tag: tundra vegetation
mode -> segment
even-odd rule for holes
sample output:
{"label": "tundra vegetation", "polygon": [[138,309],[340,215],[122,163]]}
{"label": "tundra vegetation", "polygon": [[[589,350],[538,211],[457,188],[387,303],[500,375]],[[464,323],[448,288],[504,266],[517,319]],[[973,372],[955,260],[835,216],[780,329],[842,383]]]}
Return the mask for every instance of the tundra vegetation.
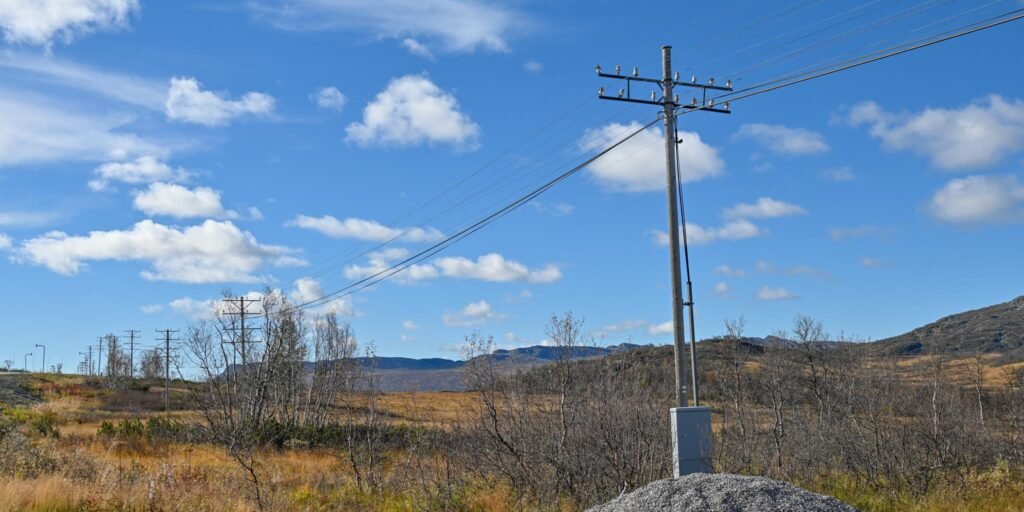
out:
{"label": "tundra vegetation", "polygon": [[[162,352],[144,352],[133,369],[117,336],[108,336],[104,377],[0,374],[0,388],[10,388],[0,414],[0,510],[560,510],[581,510],[672,474],[667,410],[673,403],[671,347],[650,347],[598,359],[574,359],[574,349],[592,344],[583,321],[571,313],[552,317],[546,330],[557,356],[551,364],[524,369],[490,356],[494,340],[476,332],[466,337],[468,392],[381,393],[376,387],[372,344],[359,344],[353,329],[332,314],[305,315],[280,294],[264,293],[260,315],[242,330],[239,316],[218,308],[183,332],[179,356],[165,362]],[[864,510],[1020,510],[1024,506],[1024,377],[1019,365],[992,366],[994,356],[933,354],[910,358],[879,355],[866,344],[830,337],[814,319],[798,317],[790,330],[763,341],[744,338],[742,319],[726,322],[724,336],[698,344],[705,398],[714,410],[715,464],[717,471],[772,477],[839,498]],[[166,390],[161,369],[169,364],[178,376]]]}

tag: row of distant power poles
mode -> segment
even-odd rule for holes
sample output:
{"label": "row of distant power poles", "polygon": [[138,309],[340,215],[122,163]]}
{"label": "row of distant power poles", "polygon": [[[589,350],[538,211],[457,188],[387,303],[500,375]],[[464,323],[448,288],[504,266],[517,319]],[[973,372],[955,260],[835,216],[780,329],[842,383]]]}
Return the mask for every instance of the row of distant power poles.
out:
{"label": "row of distant power poles", "polygon": [[[87,345],[87,351],[78,352],[83,359],[78,365],[77,373],[92,376],[109,376],[109,369],[112,363],[113,355],[109,353],[111,335],[97,337],[97,345]],[[155,330],[159,337],[155,340],[160,343],[152,348],[163,352],[163,357],[165,376],[169,377],[171,355],[173,348],[170,344],[179,340],[173,336],[180,331],[172,329]],[[129,376],[135,377],[135,364],[136,342],[141,340],[142,330],[130,329],[124,331],[128,339],[128,362]],[[103,364],[103,354],[105,349],[108,350],[108,360],[106,365]]]}

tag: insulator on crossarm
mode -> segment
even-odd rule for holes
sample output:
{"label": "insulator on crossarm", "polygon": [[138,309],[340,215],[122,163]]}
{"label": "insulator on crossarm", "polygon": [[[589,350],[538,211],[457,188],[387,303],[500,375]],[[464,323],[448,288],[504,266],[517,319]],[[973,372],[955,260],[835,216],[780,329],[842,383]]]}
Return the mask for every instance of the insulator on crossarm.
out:
{"label": "insulator on crossarm", "polygon": [[709,81],[709,85],[714,86],[715,84],[715,80],[714,78],[710,78]]}
{"label": "insulator on crossarm", "polygon": [[694,84],[696,84],[698,80],[696,76],[697,75],[692,75],[691,79],[691,83]]}
{"label": "insulator on crossarm", "polygon": [[680,79],[680,74],[677,70],[674,75],[674,80],[678,82]]}
{"label": "insulator on crossarm", "polygon": [[708,106],[710,107],[714,107],[714,100],[713,98],[709,100]]}
{"label": "insulator on crossarm", "polygon": [[634,77],[638,77],[638,67],[634,67],[633,70],[633,75]]}
{"label": "insulator on crossarm", "polygon": [[656,101],[657,98],[656,93],[657,92],[652,91],[651,94],[651,101]]}
{"label": "insulator on crossarm", "polygon": [[620,89],[618,93],[618,97],[621,98],[623,98],[625,94],[625,90],[624,89]]}
{"label": "insulator on crossarm", "polygon": [[731,79],[730,79],[726,81],[726,87],[731,89],[732,87],[732,83]]}
{"label": "insulator on crossarm", "polygon": [[731,102],[726,102],[725,105],[725,110],[729,111],[730,109],[731,111]]}
{"label": "insulator on crossarm", "polygon": [[616,75],[621,75],[621,66],[617,65],[615,67],[615,71]]}
{"label": "insulator on crossarm", "polygon": [[598,66],[595,66],[595,70],[597,74],[600,74],[602,72],[602,68],[600,65],[596,65]]}
{"label": "insulator on crossarm", "polygon": [[679,96],[677,95],[675,95],[673,99],[673,103],[677,105],[678,105],[679,101]]}
{"label": "insulator on crossarm", "polygon": [[692,97],[690,105],[692,106],[696,106],[697,104],[697,99],[694,97]]}
{"label": "insulator on crossarm", "polygon": [[605,88],[604,87],[600,87],[598,92],[600,97],[604,96],[605,90]]}

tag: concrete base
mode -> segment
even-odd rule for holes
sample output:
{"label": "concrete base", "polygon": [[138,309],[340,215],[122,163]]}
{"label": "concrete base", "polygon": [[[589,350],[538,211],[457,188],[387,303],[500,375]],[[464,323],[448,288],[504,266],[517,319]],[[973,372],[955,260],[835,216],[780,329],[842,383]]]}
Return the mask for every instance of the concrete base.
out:
{"label": "concrete base", "polygon": [[712,446],[711,411],[709,407],[684,407],[670,409],[673,440],[673,456],[674,476],[678,477],[693,473],[713,473],[711,462]]}

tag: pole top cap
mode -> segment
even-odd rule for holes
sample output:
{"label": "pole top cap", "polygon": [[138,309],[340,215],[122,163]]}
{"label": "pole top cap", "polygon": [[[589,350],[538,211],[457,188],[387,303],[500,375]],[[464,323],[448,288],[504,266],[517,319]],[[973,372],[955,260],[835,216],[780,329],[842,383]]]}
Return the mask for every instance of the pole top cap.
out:
{"label": "pole top cap", "polygon": [[670,45],[664,45],[660,48],[665,49],[670,49],[673,47]]}

